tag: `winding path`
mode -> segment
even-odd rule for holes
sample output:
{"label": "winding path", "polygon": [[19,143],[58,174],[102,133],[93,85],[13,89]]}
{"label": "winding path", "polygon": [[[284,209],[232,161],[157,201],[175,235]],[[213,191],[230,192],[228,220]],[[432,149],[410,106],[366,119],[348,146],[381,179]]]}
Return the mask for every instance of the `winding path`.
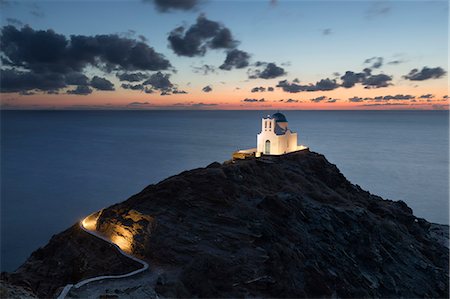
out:
{"label": "winding path", "polygon": [[90,231],[83,226],[83,221],[80,221],[79,225],[82,230],[94,236],[111,244],[115,247],[117,251],[126,257],[131,259],[141,264],[143,267],[139,269],[125,274],[119,275],[115,275],[99,276],[83,280],[75,284],[67,284],[61,292],[57,298],[58,299],[64,299],[72,288],[78,289],[78,288],[91,282],[108,279],[115,279],[126,278],[135,275],[144,271],[148,269],[149,267],[148,263],[122,251],[118,245],[114,243],[110,240],[94,231]]}

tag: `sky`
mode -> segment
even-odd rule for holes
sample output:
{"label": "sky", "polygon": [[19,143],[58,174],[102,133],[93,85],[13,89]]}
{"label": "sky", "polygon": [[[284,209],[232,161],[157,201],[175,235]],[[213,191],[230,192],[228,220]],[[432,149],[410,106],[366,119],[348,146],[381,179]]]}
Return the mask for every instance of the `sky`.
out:
{"label": "sky", "polygon": [[342,1],[271,1],[267,0],[229,1],[206,0],[22,1],[0,0],[1,22],[0,50],[1,64],[0,92],[2,109],[276,109],[284,110],[295,109],[448,109],[448,1],[380,1],[364,0]]}

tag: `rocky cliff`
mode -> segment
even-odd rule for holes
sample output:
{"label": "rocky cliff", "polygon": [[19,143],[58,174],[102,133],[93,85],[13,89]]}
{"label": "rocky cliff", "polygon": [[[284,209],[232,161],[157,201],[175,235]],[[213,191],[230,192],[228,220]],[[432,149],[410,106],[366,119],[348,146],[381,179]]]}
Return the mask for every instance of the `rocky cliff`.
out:
{"label": "rocky cliff", "polygon": [[[153,287],[157,295],[165,297],[442,297],[448,297],[448,227],[439,227],[414,216],[411,209],[402,201],[385,200],[352,184],[322,155],[306,150],[277,157],[267,157],[223,163],[213,163],[207,167],[187,171],[150,186],[123,202],[105,209],[100,213],[96,226],[96,230],[121,244],[122,248],[148,261],[151,267],[159,269],[159,277]],[[16,285],[25,285],[40,297],[53,295],[64,284],[108,272],[118,273],[130,271],[139,266],[115,253],[113,249],[75,227],[53,237],[47,246],[38,250],[13,274],[3,274],[4,281]],[[447,241],[442,237],[447,232]]]}

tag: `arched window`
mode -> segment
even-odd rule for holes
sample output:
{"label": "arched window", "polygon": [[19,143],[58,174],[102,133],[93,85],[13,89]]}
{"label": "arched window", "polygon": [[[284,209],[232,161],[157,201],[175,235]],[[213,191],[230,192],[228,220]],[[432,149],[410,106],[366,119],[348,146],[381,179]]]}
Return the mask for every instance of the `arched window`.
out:
{"label": "arched window", "polygon": [[271,122],[269,122],[269,128],[271,128]]}
{"label": "arched window", "polygon": [[264,154],[270,154],[270,140],[266,140],[265,143],[265,149]]}

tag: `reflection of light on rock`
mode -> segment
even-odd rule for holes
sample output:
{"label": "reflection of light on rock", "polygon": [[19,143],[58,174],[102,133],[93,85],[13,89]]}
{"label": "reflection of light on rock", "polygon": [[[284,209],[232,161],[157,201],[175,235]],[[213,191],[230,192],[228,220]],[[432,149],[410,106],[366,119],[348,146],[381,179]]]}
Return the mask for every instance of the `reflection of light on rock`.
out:
{"label": "reflection of light on rock", "polygon": [[[116,244],[121,250],[128,253],[132,253],[133,236],[132,232],[121,226],[116,224],[111,226],[107,231],[102,234],[105,237],[110,239],[112,243]],[[93,231],[97,231],[97,223],[102,211],[91,214],[82,220],[81,224],[86,230]],[[97,232],[98,235],[101,232]]]}
{"label": "reflection of light on rock", "polygon": [[133,238],[133,236],[131,232],[122,227],[118,226],[116,226],[114,232],[111,237],[111,241],[118,246],[122,250],[128,253],[130,253],[132,248]]}

